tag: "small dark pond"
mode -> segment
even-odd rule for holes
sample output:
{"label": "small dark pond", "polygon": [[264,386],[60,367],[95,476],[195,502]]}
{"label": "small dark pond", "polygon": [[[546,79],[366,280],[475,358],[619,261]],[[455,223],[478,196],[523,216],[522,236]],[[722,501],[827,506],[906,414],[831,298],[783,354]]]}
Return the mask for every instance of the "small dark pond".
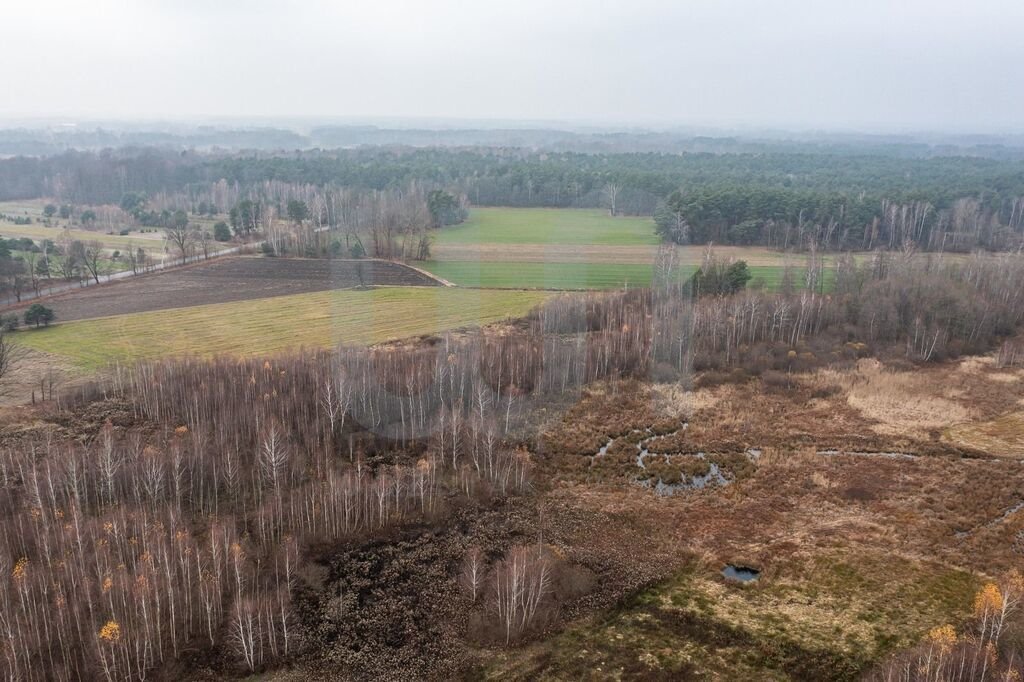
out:
{"label": "small dark pond", "polygon": [[745,583],[756,580],[760,574],[760,570],[746,567],[729,564],[722,571],[722,575],[727,579],[734,580]]}

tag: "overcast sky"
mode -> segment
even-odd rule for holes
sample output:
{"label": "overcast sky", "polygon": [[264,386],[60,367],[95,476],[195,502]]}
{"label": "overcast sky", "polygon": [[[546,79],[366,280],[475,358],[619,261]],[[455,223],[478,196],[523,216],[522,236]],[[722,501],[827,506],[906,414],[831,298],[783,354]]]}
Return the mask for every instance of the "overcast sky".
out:
{"label": "overcast sky", "polygon": [[291,117],[416,116],[867,130],[1024,131],[1024,0],[612,0],[408,0],[1,0],[0,116],[155,118],[243,116]]}

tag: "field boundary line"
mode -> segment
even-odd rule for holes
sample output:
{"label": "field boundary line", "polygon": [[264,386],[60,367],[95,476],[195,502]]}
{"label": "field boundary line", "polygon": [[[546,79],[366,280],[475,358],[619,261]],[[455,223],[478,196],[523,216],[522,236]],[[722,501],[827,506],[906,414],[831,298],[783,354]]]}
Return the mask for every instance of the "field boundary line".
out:
{"label": "field boundary line", "polygon": [[417,272],[435,281],[446,287],[457,287],[458,285],[428,271],[399,261],[389,261],[385,259],[369,259],[385,262],[389,262],[398,264]]}

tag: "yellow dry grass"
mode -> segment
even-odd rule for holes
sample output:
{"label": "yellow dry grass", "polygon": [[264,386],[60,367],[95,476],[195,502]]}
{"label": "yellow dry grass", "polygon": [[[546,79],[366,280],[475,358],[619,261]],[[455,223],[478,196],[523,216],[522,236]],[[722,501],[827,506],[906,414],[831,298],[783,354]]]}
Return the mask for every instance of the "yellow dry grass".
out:
{"label": "yellow dry grass", "polygon": [[686,418],[698,410],[712,407],[722,399],[721,389],[688,389],[676,383],[670,384],[652,384],[650,388],[657,406],[668,416],[675,418]]}
{"label": "yellow dry grass", "polygon": [[954,382],[939,382],[934,373],[912,372],[895,372],[887,370],[876,360],[861,360],[853,370],[824,370],[817,372],[810,381],[816,385],[838,385],[846,391],[848,404],[859,411],[863,417],[875,422],[872,428],[882,435],[908,435],[927,436],[929,431],[968,421],[972,418],[972,411],[957,400],[963,395]]}
{"label": "yellow dry grass", "polygon": [[946,435],[951,441],[986,451],[995,457],[1024,458],[1024,412],[1017,411],[985,422],[959,424],[952,426],[946,431]]}

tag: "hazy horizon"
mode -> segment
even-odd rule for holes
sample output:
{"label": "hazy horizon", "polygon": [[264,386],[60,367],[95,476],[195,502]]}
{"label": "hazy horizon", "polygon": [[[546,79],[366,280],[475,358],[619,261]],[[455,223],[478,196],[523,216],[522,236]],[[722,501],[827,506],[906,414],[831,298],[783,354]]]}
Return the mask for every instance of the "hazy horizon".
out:
{"label": "hazy horizon", "polygon": [[283,130],[305,134],[318,127],[367,127],[385,130],[545,130],[581,134],[624,133],[666,133],[684,136],[735,137],[750,139],[778,137],[782,139],[863,137],[923,139],[948,137],[1013,139],[1024,137],[1024,124],[1020,129],[1000,128],[991,129],[912,126],[822,126],[794,124],[763,125],[755,123],[720,124],[661,121],[558,119],[462,118],[455,116],[330,116],[271,115],[261,116],[183,114],[175,116],[99,116],[71,112],[63,115],[46,115],[0,114],[0,129],[52,130],[62,128],[85,131],[105,129],[112,131],[193,131],[203,128],[222,130]]}
{"label": "hazy horizon", "polygon": [[0,120],[100,120],[168,122],[339,120],[484,121],[607,127],[693,128],[860,133],[933,132],[995,134],[1024,132],[1019,113],[1024,104],[1018,65],[1024,62],[1024,45],[1016,34],[1024,4],[995,0],[972,3],[868,0],[856,6],[803,0],[701,0],[676,7],[653,1],[565,2],[553,6],[537,1],[468,4],[451,0],[428,4],[394,0],[363,4],[314,0],[287,7],[271,1],[229,2],[100,0],[85,7],[67,0],[13,1],[0,12],[8,31],[2,75],[8,95],[0,105]]}

